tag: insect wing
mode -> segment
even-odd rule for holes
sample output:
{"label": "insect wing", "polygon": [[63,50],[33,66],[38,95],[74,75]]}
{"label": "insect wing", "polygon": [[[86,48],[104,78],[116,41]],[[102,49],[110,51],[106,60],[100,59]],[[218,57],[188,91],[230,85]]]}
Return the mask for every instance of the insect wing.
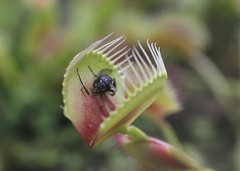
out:
{"label": "insect wing", "polygon": [[98,72],[97,77],[99,77],[103,75],[107,75],[108,76],[112,74],[112,70],[110,69],[102,69],[102,70]]}

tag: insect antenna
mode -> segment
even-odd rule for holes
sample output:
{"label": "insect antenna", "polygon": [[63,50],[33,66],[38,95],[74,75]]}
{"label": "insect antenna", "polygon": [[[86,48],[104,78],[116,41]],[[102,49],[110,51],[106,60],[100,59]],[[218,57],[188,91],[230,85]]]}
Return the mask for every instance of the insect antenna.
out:
{"label": "insect antenna", "polygon": [[97,77],[97,76],[93,71],[89,65],[88,67],[94,76]]}
{"label": "insect antenna", "polygon": [[78,66],[77,69],[77,73],[80,81],[86,93],[89,95],[89,92],[85,86],[84,86],[79,73],[78,70]]}

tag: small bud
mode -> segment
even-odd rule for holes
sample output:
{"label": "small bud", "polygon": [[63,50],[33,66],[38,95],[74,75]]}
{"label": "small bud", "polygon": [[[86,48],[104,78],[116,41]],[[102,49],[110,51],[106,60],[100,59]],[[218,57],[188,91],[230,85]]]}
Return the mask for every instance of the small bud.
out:
{"label": "small bud", "polygon": [[158,139],[152,137],[148,137],[148,140],[144,139],[138,140],[132,139],[129,135],[117,134],[114,137],[120,146],[129,154],[141,163],[145,165],[153,170],[161,170],[168,171],[181,170],[185,170],[192,169],[201,170],[201,168],[198,164],[183,153],[171,145],[165,142]]}

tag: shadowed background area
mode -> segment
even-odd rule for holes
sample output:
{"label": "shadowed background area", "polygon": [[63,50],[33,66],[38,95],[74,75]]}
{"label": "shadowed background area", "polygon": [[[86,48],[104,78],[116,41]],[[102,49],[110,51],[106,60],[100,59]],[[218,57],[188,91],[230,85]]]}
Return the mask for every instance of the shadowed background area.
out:
{"label": "shadowed background area", "polygon": [[239,66],[240,54],[240,0],[148,0],[127,0],[123,1],[115,0],[67,0],[0,0],[0,171],[44,171],[57,170],[61,171],[74,170],[98,171],[121,170],[132,171],[142,169],[136,161],[123,152],[117,147],[111,138],[95,149],[89,149],[72,125],[64,116],[61,108],[62,102],[62,87],[63,75],[67,66],[74,56],[95,41],[113,32],[116,37],[124,34],[128,37],[127,44],[136,45],[137,40],[145,41],[149,38],[152,42],[156,42],[161,48],[162,55],[168,72],[168,81],[174,89],[171,93],[176,95],[176,104],[169,104],[167,97],[163,95],[161,102],[155,104],[159,110],[155,111],[155,120],[150,117],[146,117],[147,113],[137,119],[134,123],[150,135],[168,141],[165,135],[165,123],[169,125],[185,152],[204,165],[219,171],[240,171],[240,128],[239,124],[240,118],[239,100],[240,96]]}

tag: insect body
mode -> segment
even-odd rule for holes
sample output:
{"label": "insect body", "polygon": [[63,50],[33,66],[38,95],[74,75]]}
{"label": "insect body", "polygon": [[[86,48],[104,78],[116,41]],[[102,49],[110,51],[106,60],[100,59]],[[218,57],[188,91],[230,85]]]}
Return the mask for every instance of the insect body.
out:
{"label": "insect body", "polygon": [[95,74],[94,73],[90,67],[89,65],[88,67],[93,74],[96,78],[96,79],[93,83],[93,91],[94,93],[98,93],[102,95],[107,92],[110,92],[110,95],[114,96],[115,95],[117,91],[116,87],[116,83],[115,79],[110,77],[110,76],[107,75],[107,73],[111,73],[113,71],[109,69],[104,69],[99,72],[98,73],[97,75]]}
{"label": "insect body", "polygon": [[[95,74],[94,73],[90,67],[89,65],[88,67],[92,73],[96,78],[94,82],[93,83],[93,92],[96,93],[100,94],[102,96],[107,92],[109,92],[111,96],[114,96],[116,93],[117,92],[116,83],[115,79],[107,75],[113,71],[109,69],[104,69],[99,72],[98,73],[97,75]],[[89,92],[85,86],[84,86],[78,71],[78,67],[77,69],[77,73],[80,81],[86,93],[89,95]]]}

